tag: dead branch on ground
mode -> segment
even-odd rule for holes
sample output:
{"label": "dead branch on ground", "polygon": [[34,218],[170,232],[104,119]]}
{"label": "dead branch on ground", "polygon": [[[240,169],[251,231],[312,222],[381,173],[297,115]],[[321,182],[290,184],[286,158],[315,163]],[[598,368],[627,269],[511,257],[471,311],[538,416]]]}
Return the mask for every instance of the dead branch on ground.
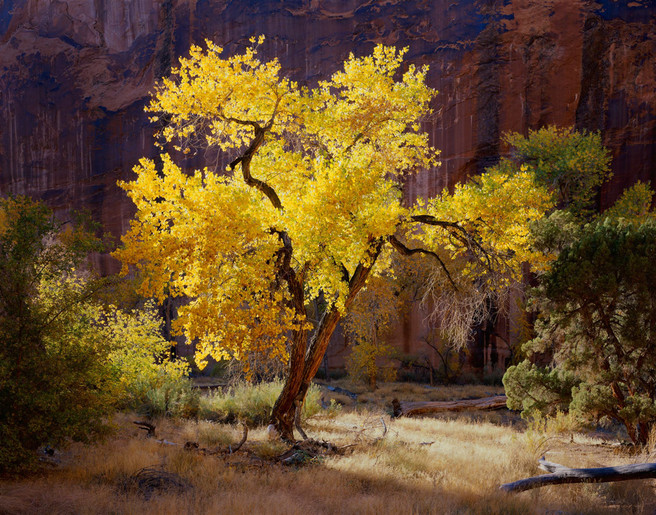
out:
{"label": "dead branch on ground", "polygon": [[393,417],[397,418],[403,416],[409,416],[444,412],[448,412],[468,410],[493,410],[505,408],[507,397],[503,394],[484,398],[448,401],[399,402],[397,398],[392,400]]}
{"label": "dead branch on ground", "polygon": [[532,477],[501,485],[500,489],[509,493],[516,493],[549,485],[583,483],[597,483],[656,478],[656,463],[643,463],[617,466],[613,467],[585,468],[571,468],[547,461],[542,457],[539,461],[540,468],[551,473]]}
{"label": "dead branch on ground", "polygon": [[[239,450],[247,440],[248,434],[248,428],[246,424],[242,422],[243,433],[241,439],[235,447],[229,444],[227,448],[218,448],[211,449],[200,447],[197,442],[187,441],[184,445],[163,439],[156,440],[156,442],[164,445],[177,446],[183,446],[184,449],[188,451],[196,451],[206,455],[231,454]],[[156,426],[148,422],[140,421],[134,421],[133,423],[141,429],[146,430],[148,438],[156,436],[155,435]]]}

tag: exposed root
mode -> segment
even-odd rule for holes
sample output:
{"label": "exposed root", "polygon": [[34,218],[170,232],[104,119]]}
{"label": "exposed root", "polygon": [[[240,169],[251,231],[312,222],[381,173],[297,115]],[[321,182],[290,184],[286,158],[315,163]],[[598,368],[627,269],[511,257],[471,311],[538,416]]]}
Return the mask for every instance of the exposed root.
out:
{"label": "exposed root", "polygon": [[282,455],[278,456],[277,460],[284,465],[303,465],[318,461],[322,457],[333,455],[343,455],[356,447],[363,445],[373,445],[385,438],[388,432],[388,428],[383,417],[379,417],[383,428],[382,435],[376,438],[363,440],[362,436],[368,428],[363,428],[358,434],[356,438],[358,442],[343,446],[338,446],[326,441],[319,441],[311,439],[306,439],[302,441],[296,442],[286,451]]}
{"label": "exposed root", "polygon": [[338,455],[343,454],[343,449],[325,441],[319,441],[308,439],[295,444],[276,459],[284,465],[305,465],[316,461],[322,457],[332,455]]}

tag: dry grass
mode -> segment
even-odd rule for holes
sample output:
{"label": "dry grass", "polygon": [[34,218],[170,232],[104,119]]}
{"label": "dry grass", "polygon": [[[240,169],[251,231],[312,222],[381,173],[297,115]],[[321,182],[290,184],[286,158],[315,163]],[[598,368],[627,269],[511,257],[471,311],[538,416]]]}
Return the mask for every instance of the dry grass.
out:
{"label": "dry grass", "polygon": [[502,394],[504,393],[503,387],[483,385],[451,385],[447,387],[441,386],[432,387],[427,385],[411,383],[393,382],[379,384],[375,390],[371,391],[368,386],[361,383],[355,383],[347,379],[332,380],[330,383],[322,382],[322,384],[339,387],[357,394],[357,402],[347,396],[339,393],[329,392],[323,392],[324,398],[333,398],[345,405],[367,405],[379,407],[390,406],[392,399],[397,398],[402,401],[440,401],[458,399],[478,398]]}
{"label": "dry grass", "polygon": [[[90,513],[149,513],[176,514],[232,513],[236,514],[433,513],[636,513],[653,511],[653,480],[600,485],[561,485],[509,496],[498,491],[499,484],[539,473],[536,460],[545,452],[550,460],[573,466],[609,465],[642,461],[647,457],[618,454],[615,447],[592,435],[564,435],[519,429],[496,421],[474,420],[466,416],[391,420],[384,410],[388,393],[402,394],[408,400],[456,398],[463,395],[463,388],[430,392],[428,397],[409,397],[415,388],[388,385],[376,392],[381,398],[344,410],[333,418],[316,417],[307,422],[306,430],[311,437],[343,446],[357,444],[342,455],[326,456],[302,467],[284,467],[274,459],[287,448],[279,442],[269,442],[263,429],[252,430],[244,449],[232,455],[208,456],[149,440],[131,423],[133,416],[117,415],[117,435],[105,442],[91,447],[75,445],[59,456],[60,465],[39,475],[16,481],[0,481],[0,513]],[[201,446],[223,445],[240,440],[240,428],[215,423],[160,420],[156,421],[158,437],[175,442],[198,441]],[[124,489],[127,479],[147,467],[173,474],[189,486],[184,492],[157,490],[149,498],[137,489]],[[389,430],[382,440],[383,419]],[[480,387],[486,392],[497,393],[491,387]]]}

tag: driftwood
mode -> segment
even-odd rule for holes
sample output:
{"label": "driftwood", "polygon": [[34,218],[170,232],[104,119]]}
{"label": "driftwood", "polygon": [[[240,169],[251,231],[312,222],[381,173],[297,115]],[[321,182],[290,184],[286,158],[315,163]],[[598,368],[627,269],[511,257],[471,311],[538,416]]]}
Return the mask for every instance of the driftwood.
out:
{"label": "driftwood", "polygon": [[[302,466],[313,462],[326,456],[337,455],[343,455],[359,445],[358,443],[342,446],[337,446],[329,442],[310,439],[301,441],[297,441],[286,451],[277,457],[277,460],[284,465]],[[382,439],[387,432],[387,427],[381,417],[384,430],[383,435],[372,442],[372,444]]]}
{"label": "driftwood", "polygon": [[540,468],[550,473],[539,476],[536,476],[501,485],[500,489],[509,493],[515,493],[550,485],[580,483],[592,483],[611,482],[642,479],[656,478],[656,463],[645,463],[625,465],[611,467],[589,468],[571,468],[547,461],[543,457],[539,461]]}
{"label": "driftwood", "polygon": [[503,395],[497,395],[491,397],[451,401],[400,402],[396,399],[392,399],[392,405],[394,417],[409,416],[431,413],[470,410],[493,410],[505,408],[507,396]]}

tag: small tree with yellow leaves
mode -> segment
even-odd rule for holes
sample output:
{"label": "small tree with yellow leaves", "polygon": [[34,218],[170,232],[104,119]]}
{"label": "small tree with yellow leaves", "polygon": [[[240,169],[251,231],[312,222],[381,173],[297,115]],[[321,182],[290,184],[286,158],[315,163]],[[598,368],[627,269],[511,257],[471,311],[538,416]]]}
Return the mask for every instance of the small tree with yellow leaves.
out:
{"label": "small tree with yellow leaves", "polygon": [[[197,343],[197,359],[243,357],[254,350],[289,359],[284,387],[270,418],[284,439],[293,439],[293,419],[319,366],[334,330],[372,274],[387,268],[389,252],[431,255],[440,273],[449,274],[447,257],[466,257],[468,265],[463,269],[470,281],[502,267],[508,278],[519,271],[519,263],[536,257],[527,250],[527,222],[541,215],[552,202],[546,190],[536,185],[529,173],[483,176],[478,188],[465,187],[414,206],[403,206],[399,175],[437,166],[437,153],[428,143],[428,136],[419,129],[431,112],[430,104],[436,92],[425,84],[427,69],[409,65],[401,72],[405,51],[377,45],[370,56],[347,58],[342,69],[310,90],[282,76],[278,60],[259,60],[255,43],[242,53],[225,59],[222,48],[208,42],[206,51],[196,46],[157,90],[148,109],[166,123],[160,136],[184,152],[213,148],[223,153],[230,164],[225,170],[184,171],[165,153],[160,170],[146,158],[135,168],[137,180],[122,184],[138,209],[116,257],[140,270],[142,293],[162,299],[166,292],[191,299],[180,311],[176,328]],[[316,326],[308,323],[305,306],[321,295],[327,305]],[[498,193],[508,190],[498,211],[487,208]],[[410,238],[421,238],[421,247],[413,247]]]}

